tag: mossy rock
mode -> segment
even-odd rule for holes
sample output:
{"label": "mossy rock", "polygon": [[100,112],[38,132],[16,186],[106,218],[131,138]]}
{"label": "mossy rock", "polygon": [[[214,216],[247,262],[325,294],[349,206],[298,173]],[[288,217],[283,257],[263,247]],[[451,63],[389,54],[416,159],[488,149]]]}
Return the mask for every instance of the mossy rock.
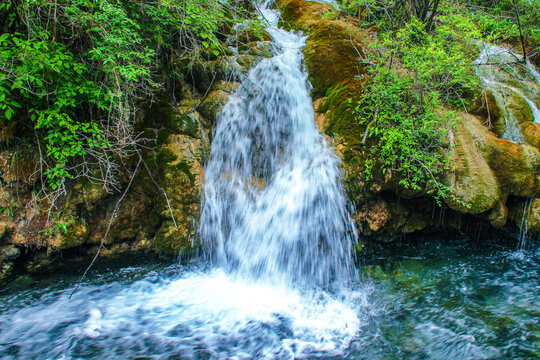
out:
{"label": "mossy rock", "polygon": [[331,13],[333,10],[331,6],[327,4],[324,4],[313,1],[299,0],[279,0],[277,3],[281,11],[281,25],[288,29],[296,29],[308,32],[317,27],[319,21],[327,14]]}
{"label": "mossy rock", "polygon": [[539,177],[540,169],[540,154],[537,148],[527,145],[521,145],[499,138],[489,131],[482,124],[484,119],[462,113],[458,116],[455,129],[453,153],[455,158],[450,160],[454,165],[454,173],[450,173],[447,184],[453,188],[455,199],[449,198],[444,199],[450,207],[461,212],[476,214],[492,210],[488,217],[494,226],[501,227],[505,215],[504,205],[507,196],[534,196],[540,187]]}
{"label": "mossy rock", "polygon": [[183,135],[170,135],[166,144],[157,156],[157,162],[163,173],[163,187],[168,196],[169,203],[160,208],[159,216],[162,220],[152,244],[152,248],[155,252],[172,254],[185,253],[192,250],[190,239],[194,238],[194,222],[199,216],[204,173],[201,163],[206,157],[209,150],[209,144],[207,139],[196,139]]}
{"label": "mossy rock", "polygon": [[81,205],[85,207],[85,209],[89,211],[93,210],[98,202],[107,194],[102,185],[97,183],[93,183],[87,180],[83,180],[76,183],[71,190],[64,206],[63,207],[62,214],[71,213],[76,216],[76,208]]}
{"label": "mossy rock", "polygon": [[360,145],[365,130],[365,126],[360,125],[354,111],[356,101],[365,88],[366,84],[365,80],[361,80],[352,78],[342,82],[329,89],[327,93],[328,96],[326,102],[318,109],[323,110],[328,109],[329,112],[327,116],[329,117],[328,126],[324,131],[328,133],[339,136],[347,147],[355,147]]}
{"label": "mossy rock", "polygon": [[223,91],[229,94],[231,94],[235,93],[237,89],[240,84],[239,82],[221,80],[216,82],[212,85],[211,90],[218,90]]}
{"label": "mossy rock", "polygon": [[479,142],[484,140],[480,139],[479,128],[472,125],[471,120],[465,115],[457,118],[456,124],[453,134],[454,143],[453,150],[453,159],[450,159],[450,163],[454,165],[455,171],[450,173],[445,182],[452,190],[452,197],[446,197],[444,202],[453,209],[463,213],[480,214],[493,208],[496,203],[500,200],[500,190],[497,181],[489,165],[479,149]]}
{"label": "mossy rock", "polygon": [[201,103],[198,108],[199,113],[205,118],[207,122],[202,125],[208,128],[213,128],[216,122],[218,114],[220,113],[227,101],[230,94],[222,90],[215,90],[210,92],[206,98]]}
{"label": "mossy rock", "polygon": [[520,123],[521,131],[526,142],[532,146],[540,150],[540,123],[529,122],[525,122],[521,124]]}
{"label": "mossy rock", "polygon": [[236,55],[232,55],[230,56],[222,56],[215,60],[211,61],[202,61],[199,59],[194,60],[186,66],[181,68],[185,69],[185,80],[192,83],[200,94],[203,94],[207,92],[215,81],[226,80],[238,81],[246,75],[249,69],[239,64],[236,60]]}
{"label": "mossy rock", "polygon": [[[144,186],[138,184],[130,192],[121,205],[115,218],[107,239],[105,239],[106,243],[112,243],[126,240],[131,241],[147,237],[154,232],[156,227],[160,223],[159,212],[162,206],[164,206],[165,200],[157,190],[149,194],[145,191]],[[148,186],[155,186],[150,179],[146,179]],[[152,198],[151,194],[156,197]],[[103,236],[104,232],[99,235]]]}
{"label": "mossy rock", "polygon": [[12,245],[7,245],[9,246],[4,246],[0,248],[0,261],[13,261],[17,259],[21,254],[21,250],[17,247]]}
{"label": "mossy rock", "polygon": [[5,284],[12,275],[14,271],[15,267],[15,266],[14,262],[10,261],[0,261],[0,289],[4,283]]}
{"label": "mossy rock", "polygon": [[177,116],[178,130],[179,133],[188,135],[194,138],[202,138],[201,130],[199,124],[204,121],[201,117],[199,113],[193,112],[188,114],[182,115]]}
{"label": "mossy rock", "polygon": [[429,218],[424,214],[414,212],[411,213],[403,227],[401,228],[401,232],[406,233],[411,233],[416,232],[422,230],[427,227],[430,223]]}
{"label": "mossy rock", "polygon": [[509,93],[509,97],[507,106],[507,111],[512,112],[516,118],[518,124],[534,122],[534,116],[532,110],[530,106],[527,102],[521,95],[513,91]]}
{"label": "mossy rock", "polygon": [[260,62],[263,59],[272,57],[272,49],[273,43],[269,42],[254,42],[240,48],[239,47],[240,54],[237,58],[237,62],[241,65],[247,69],[250,69]]}
{"label": "mossy rock", "polygon": [[4,183],[11,183],[18,182],[29,185],[33,184],[38,178],[38,173],[36,170],[39,166],[39,153],[33,148],[25,146],[19,146],[14,149],[6,151],[0,152],[0,171],[1,177]]}
{"label": "mossy rock", "polygon": [[325,15],[332,13],[332,8],[328,5],[301,0],[279,1],[282,12],[282,19],[291,24],[293,28],[309,32],[304,51],[305,62],[309,73],[309,79],[313,87],[312,92],[313,97],[320,97],[326,95],[326,90],[343,81],[366,73],[366,70],[360,59],[365,58],[365,50],[369,41],[369,36],[364,30],[342,20],[334,20]]}
{"label": "mossy rock", "polygon": [[14,224],[8,217],[4,216],[0,216],[0,240],[2,239],[8,230],[13,228],[14,226]]}
{"label": "mossy rock", "polygon": [[378,231],[388,222],[391,217],[391,214],[387,204],[384,200],[380,199],[377,201],[371,201],[365,204],[358,210],[354,217],[357,222],[364,224],[363,229],[364,235],[368,235],[374,232]]}
{"label": "mossy rock", "polygon": [[506,127],[503,113],[492,92],[488,90],[482,90],[480,88],[476,95],[467,108],[468,112],[474,115],[478,115],[486,119],[485,126],[499,137],[503,136]]}
{"label": "mossy rock", "polygon": [[[236,58],[237,63],[244,68],[249,69],[253,68],[258,62],[258,58],[256,55],[250,54],[244,54],[242,55],[238,55]],[[252,48],[250,48],[250,53],[252,50]]]}
{"label": "mossy rock", "polygon": [[85,243],[88,238],[89,232],[87,227],[79,221],[74,219],[71,219],[65,223],[61,222],[66,227],[58,227],[56,230],[56,234],[49,242],[50,246],[56,249],[68,249],[76,247]]}
{"label": "mossy rock", "polygon": [[170,104],[169,102],[164,99],[160,99],[154,103],[152,103],[149,107],[145,109],[145,125],[151,127],[156,127],[158,124],[174,131],[176,129],[177,125],[176,119],[177,115],[174,108]]}
{"label": "mossy rock", "polygon": [[342,21],[330,21],[326,20],[320,22],[316,29],[308,37],[304,51],[305,60],[306,66],[309,72],[309,79],[313,87],[312,92],[314,97],[327,95],[326,90],[338,83],[365,74],[366,70],[365,66],[361,63],[361,59],[366,56],[364,50],[367,44],[366,40],[367,36],[363,37],[363,31],[355,26],[346,23]]}
{"label": "mossy rock", "polygon": [[482,144],[482,151],[492,170],[496,177],[502,192],[509,195],[522,196],[534,196],[540,188],[540,180],[539,176],[540,170],[540,154],[537,148],[527,145],[521,145],[494,137]]}
{"label": "mossy rock", "polygon": [[508,216],[508,210],[507,206],[503,202],[499,201],[493,209],[487,214],[487,218],[490,223],[495,227],[498,228],[502,228],[505,226]]}
{"label": "mossy rock", "polygon": [[176,254],[186,254],[192,252],[195,248],[191,241],[191,240],[195,238],[194,215],[199,213],[199,206],[188,206],[180,212],[175,212],[175,223],[170,216],[163,223],[156,234],[152,247],[157,253]]}

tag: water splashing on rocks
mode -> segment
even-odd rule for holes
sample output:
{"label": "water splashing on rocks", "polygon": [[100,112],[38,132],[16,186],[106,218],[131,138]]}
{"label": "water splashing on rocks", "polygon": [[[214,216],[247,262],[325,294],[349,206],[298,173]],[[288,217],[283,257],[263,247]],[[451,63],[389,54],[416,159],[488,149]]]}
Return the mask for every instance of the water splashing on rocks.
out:
{"label": "water splashing on rocks", "polygon": [[260,11],[269,24],[268,30],[273,38],[273,57],[264,60],[252,70],[225,107],[219,119],[212,144],[211,157],[205,171],[205,194],[199,232],[209,251],[209,264],[168,277],[148,277],[126,286],[118,284],[84,286],[71,300],[60,294],[48,294],[39,301],[0,317],[1,331],[0,355],[21,358],[87,358],[120,359],[142,357],[159,359],[182,358],[239,359],[287,359],[320,356],[338,356],[343,353],[364,321],[360,313],[366,308],[368,289],[358,289],[351,254],[356,236],[346,205],[339,179],[338,162],[316,129],[306,73],[302,69],[303,36],[277,28],[279,13],[264,4]]}

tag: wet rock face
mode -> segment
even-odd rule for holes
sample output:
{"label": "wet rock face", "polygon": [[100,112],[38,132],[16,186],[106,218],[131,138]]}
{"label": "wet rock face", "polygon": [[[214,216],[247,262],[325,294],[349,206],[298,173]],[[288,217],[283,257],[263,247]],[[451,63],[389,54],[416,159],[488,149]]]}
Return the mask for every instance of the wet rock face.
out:
{"label": "wet rock face", "polygon": [[4,246],[0,248],[0,284],[9,278],[12,274],[14,269],[15,261],[20,257],[21,253],[20,249],[12,245],[7,245],[9,246]]}
{"label": "wet rock face", "polygon": [[158,154],[159,165],[164,169],[162,185],[164,191],[167,195],[166,206],[162,207],[160,213],[161,224],[154,239],[153,249],[160,253],[174,253],[191,251],[192,247],[191,240],[195,240],[195,223],[198,219],[200,208],[200,200],[204,176],[202,164],[209,152],[209,142],[207,138],[196,139],[185,135],[173,135],[168,138],[168,143]]}
{"label": "wet rock face", "polygon": [[[490,223],[495,229],[507,226],[510,220],[519,226],[522,217],[506,203],[509,197],[521,199],[515,207],[523,208],[525,199],[537,197],[540,187],[540,124],[534,123],[533,108],[518,93],[505,97],[506,103],[501,106],[495,93],[479,89],[468,113],[458,111],[455,126],[449,131],[445,151],[453,168],[439,175],[454,192],[454,198],[446,198],[441,208],[425,193],[427,189],[411,192],[401,188],[391,172],[383,174],[375,170],[370,181],[366,181],[363,165],[366,157],[361,140],[366,128],[360,126],[353,113],[353,105],[361,92],[369,86],[364,53],[371,38],[369,33],[346,22],[333,18],[328,5],[301,0],[279,0],[284,23],[293,28],[302,30],[308,34],[304,51],[306,65],[313,88],[312,93],[317,124],[320,131],[328,135],[342,161],[345,187],[358,212],[354,216],[363,235],[391,239],[394,235],[418,231],[427,227],[460,229],[467,220],[462,214]],[[508,111],[513,113],[523,138],[519,143],[503,139],[506,123],[504,119]],[[536,198],[526,213],[530,232],[538,231],[536,224],[540,223]],[[537,84],[522,91],[538,103]],[[435,213],[445,214],[442,221]]]}
{"label": "wet rock face", "polygon": [[[355,220],[358,222],[366,222],[371,232],[377,232],[387,223],[391,216],[389,208],[387,203],[383,199],[378,201],[370,201],[357,211],[355,215]],[[364,234],[368,233],[368,231],[364,231]]]}
{"label": "wet rock face", "polygon": [[211,128],[215,125],[218,115],[223,108],[230,94],[222,90],[214,90],[209,93],[207,97],[203,100],[198,109],[199,113],[208,121],[205,123],[206,127]]}
{"label": "wet rock face", "polygon": [[507,211],[505,204],[508,196],[530,197],[535,195],[540,187],[538,175],[540,171],[540,154],[537,148],[527,145],[520,145],[497,137],[483,125],[484,118],[460,114],[453,135],[453,160],[455,164],[455,171],[448,176],[447,182],[455,191],[455,199],[446,199],[447,204],[452,208],[464,213],[478,214],[490,212],[487,216],[494,227],[501,227],[506,223]]}

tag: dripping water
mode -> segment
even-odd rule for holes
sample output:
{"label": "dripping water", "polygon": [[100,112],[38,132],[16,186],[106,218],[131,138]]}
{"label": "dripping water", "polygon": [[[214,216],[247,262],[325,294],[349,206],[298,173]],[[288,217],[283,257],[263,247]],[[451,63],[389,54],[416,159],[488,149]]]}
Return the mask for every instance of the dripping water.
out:
{"label": "dripping water", "polygon": [[529,196],[525,201],[523,206],[523,210],[521,218],[519,235],[518,242],[517,251],[521,251],[525,250],[527,244],[528,236],[529,238],[528,231],[528,218],[529,214],[534,198],[535,197]]}

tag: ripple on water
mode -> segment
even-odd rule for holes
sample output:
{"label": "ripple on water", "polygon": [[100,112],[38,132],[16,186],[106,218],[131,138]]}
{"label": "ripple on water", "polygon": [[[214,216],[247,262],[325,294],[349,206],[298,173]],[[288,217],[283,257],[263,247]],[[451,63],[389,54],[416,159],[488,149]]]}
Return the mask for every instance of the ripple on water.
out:
{"label": "ripple on water", "polygon": [[[501,251],[494,252],[483,249],[472,249],[440,244],[436,253],[423,252],[420,260],[401,259],[389,267],[366,266],[363,271],[376,282],[371,302],[387,310],[381,315],[370,318],[366,327],[368,332],[377,328],[381,329],[378,339],[370,342],[368,353],[372,355],[365,357],[366,347],[352,351],[359,358],[386,358],[400,354],[399,358],[469,359],[536,358],[540,352],[539,334],[540,305],[539,301],[540,289],[539,270],[540,260],[535,250],[518,254]],[[415,249],[417,255],[423,250]]]}

